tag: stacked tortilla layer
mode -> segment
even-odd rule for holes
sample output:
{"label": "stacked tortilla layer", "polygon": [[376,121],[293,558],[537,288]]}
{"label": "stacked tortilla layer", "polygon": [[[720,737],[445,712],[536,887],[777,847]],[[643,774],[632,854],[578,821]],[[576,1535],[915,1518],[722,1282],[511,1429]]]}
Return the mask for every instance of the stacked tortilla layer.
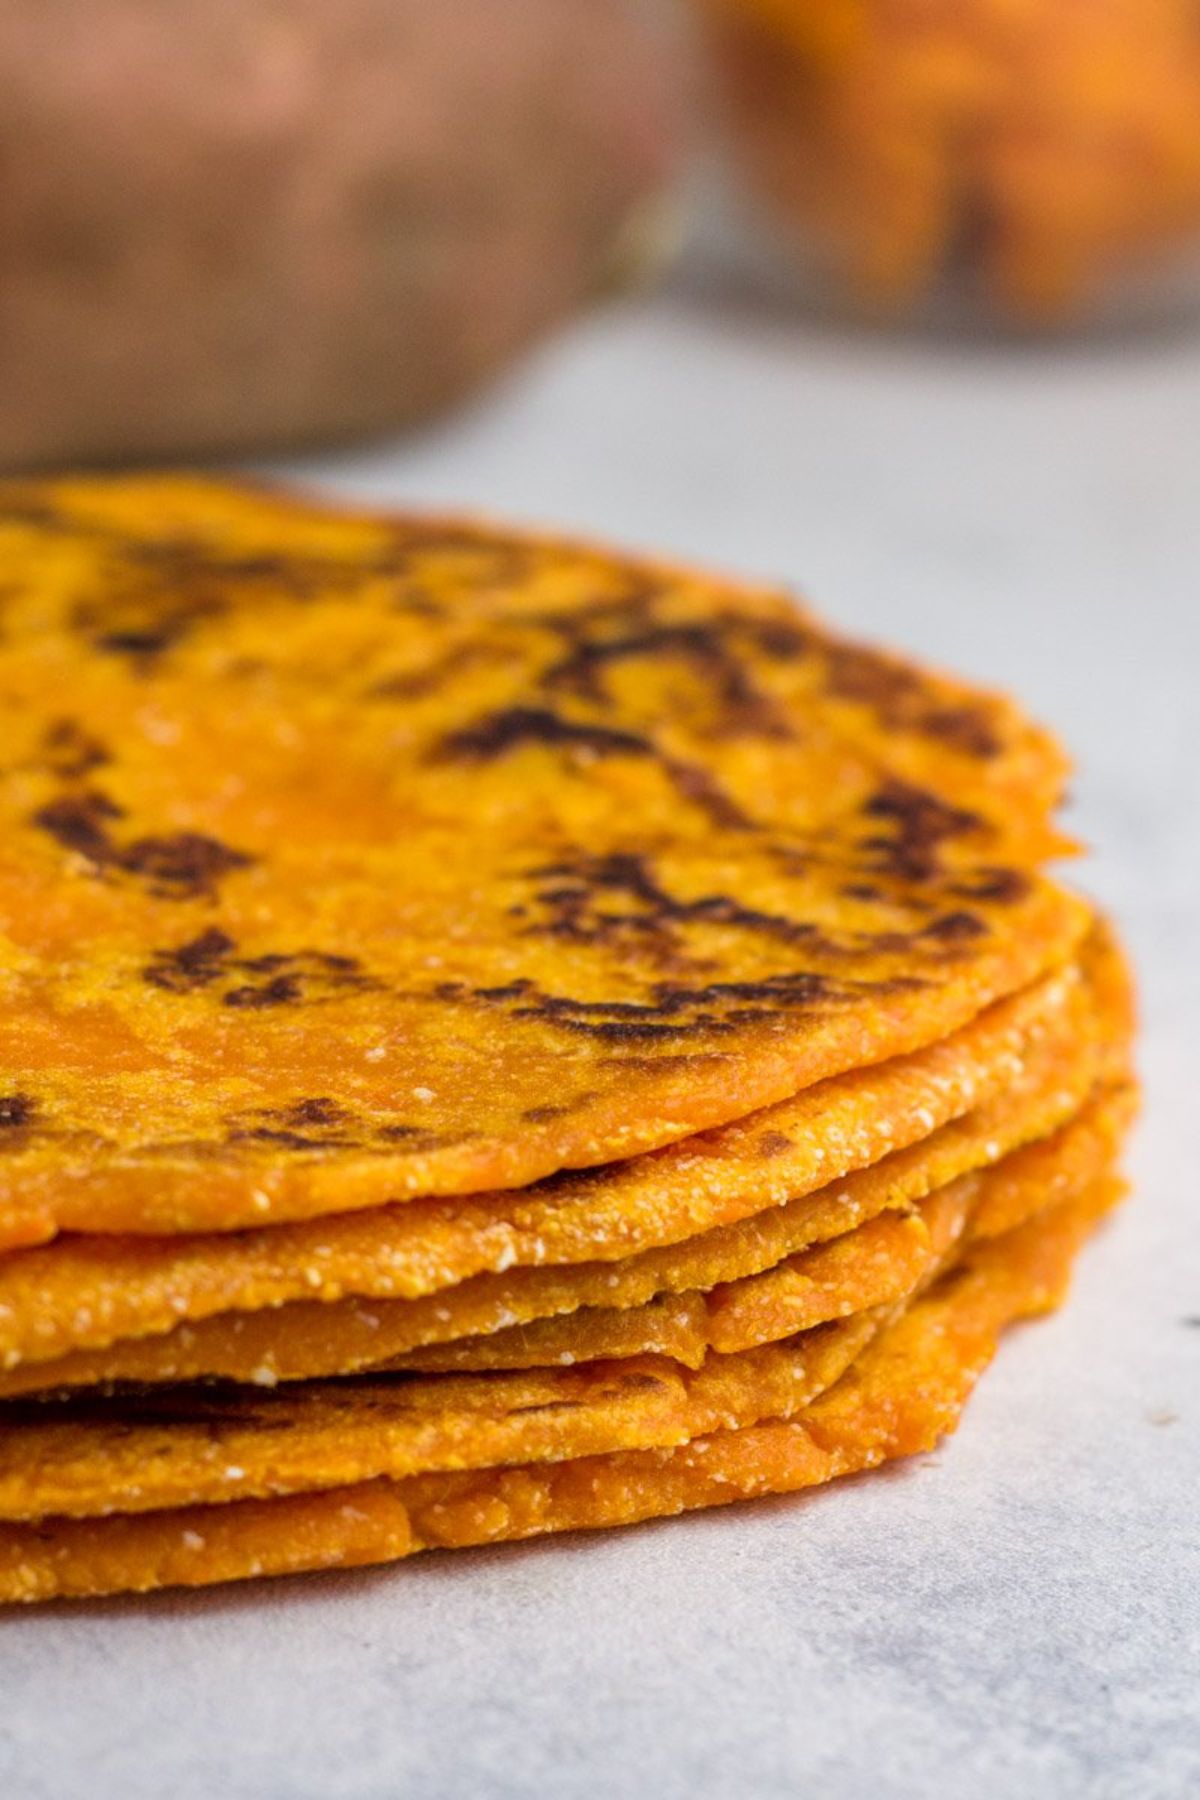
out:
{"label": "stacked tortilla layer", "polygon": [[930,1445],[952,1424],[1006,1324],[1057,1303],[1076,1248],[1121,1192],[1114,1168],[1134,1104],[1128,971],[1107,927],[1042,869],[1065,846],[1052,824],[1065,770],[1060,751],[1008,702],[836,638],[783,597],[591,548],[448,522],[347,517],[269,495],[173,478],[12,485],[0,501],[6,579],[0,673],[13,746],[0,771],[0,1599],[31,1600],[389,1560],[415,1552],[623,1522],[812,1485]]}

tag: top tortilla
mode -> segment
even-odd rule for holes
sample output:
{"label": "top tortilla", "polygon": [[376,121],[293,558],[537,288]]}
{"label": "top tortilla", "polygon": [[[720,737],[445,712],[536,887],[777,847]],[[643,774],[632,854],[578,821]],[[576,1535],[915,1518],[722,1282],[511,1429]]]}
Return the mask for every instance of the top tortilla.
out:
{"label": "top tortilla", "polygon": [[0,1207],[5,1243],[44,1241],[58,1230],[220,1230],[370,1206],[410,1195],[471,1193],[630,1156],[785,1098],[820,1078],[930,1044],[1070,954],[1088,923],[1085,908],[1035,871],[1060,844],[1049,821],[1064,776],[1062,753],[1008,702],[836,639],[783,596],[563,542],[444,521],[348,516],[249,490],[165,476],[0,487],[0,682],[5,724],[0,754]]}

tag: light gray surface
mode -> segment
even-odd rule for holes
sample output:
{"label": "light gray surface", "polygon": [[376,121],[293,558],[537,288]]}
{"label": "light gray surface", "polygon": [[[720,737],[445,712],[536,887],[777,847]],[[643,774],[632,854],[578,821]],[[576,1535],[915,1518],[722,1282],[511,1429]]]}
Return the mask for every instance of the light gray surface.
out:
{"label": "light gray surface", "polygon": [[743,300],[682,293],[589,325],[468,419],[401,448],[294,466],[305,478],[376,499],[482,506],[801,583],[840,621],[1016,689],[1072,742],[1082,764],[1076,826],[1103,848],[1085,879],[1116,908],[1134,943],[1144,982],[1149,1113],[1135,1152],[1137,1197],[1085,1257],[1070,1310],[1011,1339],[955,1439],[931,1458],[812,1496],[593,1537],[421,1562],[397,1570],[8,1617],[0,1626],[0,1794],[7,1800],[364,1800],[368,1797],[830,1796],[903,1800],[946,1792],[981,1800],[1156,1800],[1200,1792],[1198,1420],[1200,1281],[1195,1220],[1200,998],[1200,344],[1092,347],[1060,356],[832,337]]}

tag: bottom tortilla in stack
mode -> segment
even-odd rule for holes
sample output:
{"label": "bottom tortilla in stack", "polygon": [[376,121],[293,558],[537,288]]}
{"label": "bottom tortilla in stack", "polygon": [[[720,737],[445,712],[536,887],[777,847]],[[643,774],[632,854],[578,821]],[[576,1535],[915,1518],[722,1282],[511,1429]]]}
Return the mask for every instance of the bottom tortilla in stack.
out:
{"label": "bottom tortilla in stack", "polygon": [[278,1498],[183,1506],[133,1515],[72,1519],[56,1516],[0,1526],[0,1598],[14,1602],[102,1594],[396,1560],[423,1548],[465,1547],[563,1530],[609,1526],[810,1486],[930,1447],[951,1428],[1006,1325],[1059,1302],[1074,1253],[1091,1225],[1116,1199],[1120,1185],[1103,1179],[1070,1201],[981,1246],[884,1328],[833,1385],[791,1414],[731,1428],[707,1426],[682,1444],[473,1471],[357,1480]]}
{"label": "bottom tortilla in stack", "polygon": [[[322,1302],[210,1315],[182,1345],[178,1328],[13,1367],[0,1446],[0,1599],[33,1600],[387,1560],[416,1551],[626,1522],[814,1484],[929,1445],[950,1428],[1005,1323],[1056,1303],[1078,1244],[1120,1193],[1112,1168],[1135,1101],[1128,1072],[1129,994],[1121,957],[1100,929],[1089,945],[1059,1033],[1048,1026],[985,1103],[831,1185],[696,1237],[606,1262],[602,1289],[587,1265],[512,1270],[523,1316],[459,1307],[453,1284],[429,1297],[461,1330],[453,1337],[402,1326],[403,1309],[430,1311],[426,1299],[389,1299],[388,1354],[370,1374],[336,1362],[343,1328],[313,1334],[306,1319]],[[281,1345],[270,1390],[233,1381],[274,1331]],[[279,1366],[322,1378],[279,1382]],[[71,1256],[71,1241],[29,1257]],[[194,1380],[181,1383],[175,1371],[189,1355]],[[812,1226],[842,1206],[842,1226]],[[323,1303],[333,1316],[356,1300]]]}

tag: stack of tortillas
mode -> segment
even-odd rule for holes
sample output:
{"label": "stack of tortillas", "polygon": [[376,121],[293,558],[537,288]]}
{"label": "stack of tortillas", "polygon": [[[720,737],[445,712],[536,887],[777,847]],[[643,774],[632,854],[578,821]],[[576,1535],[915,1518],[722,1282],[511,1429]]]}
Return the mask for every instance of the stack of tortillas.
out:
{"label": "stack of tortillas", "polygon": [[356,518],[249,491],[168,478],[12,484],[0,497],[0,1599],[33,1600],[381,1561],[410,1553],[625,1522],[809,1486],[933,1444],[952,1424],[1005,1324],[1057,1302],[1077,1246],[1119,1193],[1114,1161],[1132,1109],[1129,984],[1119,950],[1089,907],[1042,872],[1067,846],[1053,824],[1065,758],[1011,703],[836,638],[783,596],[578,545],[433,519]]}

